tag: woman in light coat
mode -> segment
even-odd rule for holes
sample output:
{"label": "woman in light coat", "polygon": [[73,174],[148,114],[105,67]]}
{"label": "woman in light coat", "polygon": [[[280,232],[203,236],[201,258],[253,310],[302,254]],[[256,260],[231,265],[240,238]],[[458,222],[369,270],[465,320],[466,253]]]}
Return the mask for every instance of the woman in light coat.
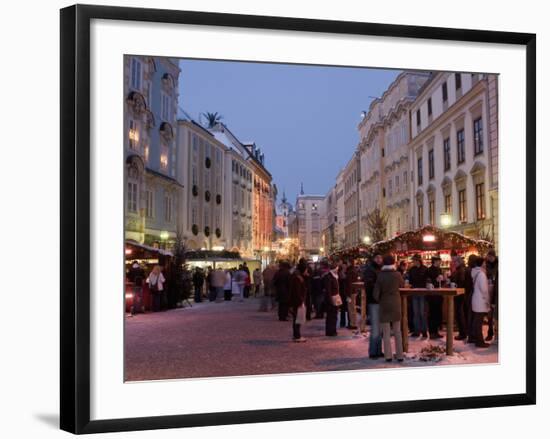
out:
{"label": "woman in light coat", "polygon": [[483,257],[477,257],[473,269],[472,267],[471,273],[473,288],[471,301],[472,311],[472,336],[476,346],[485,348],[490,346],[489,344],[485,343],[482,330],[483,321],[490,309],[490,299],[488,281],[487,275],[482,267],[484,262]]}
{"label": "woman in light coat", "polygon": [[152,311],[160,311],[161,307],[161,302],[162,294],[164,287],[165,279],[162,273],[159,265],[155,265],[148,277],[146,281],[149,285],[149,289],[151,293],[152,297]]}

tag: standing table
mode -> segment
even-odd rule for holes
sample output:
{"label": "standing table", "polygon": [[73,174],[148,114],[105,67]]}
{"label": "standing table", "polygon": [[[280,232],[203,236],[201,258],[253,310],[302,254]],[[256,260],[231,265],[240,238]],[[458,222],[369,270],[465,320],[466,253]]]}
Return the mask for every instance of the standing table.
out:
{"label": "standing table", "polygon": [[464,288],[435,288],[431,289],[423,288],[400,288],[400,292],[402,304],[401,309],[402,319],[401,323],[402,329],[403,348],[404,352],[408,352],[408,324],[407,301],[409,296],[416,296],[420,295],[425,296],[438,295],[443,296],[446,303],[447,311],[447,324],[446,347],[446,355],[453,355],[453,341],[454,319],[454,297],[461,294],[464,294]]}

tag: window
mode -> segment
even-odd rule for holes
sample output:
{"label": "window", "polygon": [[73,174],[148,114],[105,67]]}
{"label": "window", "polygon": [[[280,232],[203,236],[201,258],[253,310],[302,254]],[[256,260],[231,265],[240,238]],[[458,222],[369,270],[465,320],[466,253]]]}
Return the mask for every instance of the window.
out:
{"label": "window", "polygon": [[422,185],[423,183],[423,160],[421,156],[420,158],[418,158],[417,168],[418,180],[418,185]]}
{"label": "window", "polygon": [[197,210],[196,206],[193,206],[191,212],[191,223],[192,225],[197,224]]}
{"label": "window", "polygon": [[167,121],[171,121],[171,99],[167,94],[163,93],[161,95],[161,116],[162,120]]}
{"label": "window", "polygon": [[423,205],[419,204],[418,207],[418,227],[422,227],[423,223]]}
{"label": "window", "polygon": [[417,127],[420,127],[421,123],[421,116],[420,109],[418,109],[416,113],[416,121]]}
{"label": "window", "polygon": [[196,166],[193,166],[192,169],[192,185],[198,185],[197,170]]}
{"label": "window", "polygon": [[399,193],[399,186],[400,184],[399,175],[396,175],[395,178],[395,192],[398,193]]}
{"label": "window", "polygon": [[485,202],[484,183],[479,183],[475,185],[476,197],[476,210],[477,220],[481,220],[485,219]]}
{"label": "window", "polygon": [[198,139],[196,135],[194,134],[193,133],[192,141],[193,153],[195,159],[196,157],[196,156],[198,153]]}
{"label": "window", "polygon": [[209,227],[210,225],[210,221],[209,212],[210,211],[206,210],[204,212],[204,227]]}
{"label": "window", "polygon": [[434,157],[434,150],[432,149],[430,149],[428,154],[429,162],[429,179],[433,179],[435,174]]}
{"label": "window", "polygon": [[403,173],[403,184],[405,189],[409,188],[408,187],[408,173],[409,172],[405,171]]}
{"label": "window", "polygon": [[444,171],[446,171],[450,170],[451,166],[451,159],[450,142],[450,138],[446,138],[443,142],[443,147],[444,167]]}
{"label": "window", "polygon": [[172,196],[169,194],[165,194],[164,200],[165,202],[165,211],[164,209],[165,222],[171,223],[172,219]]}
{"label": "window", "polygon": [[457,139],[457,160],[458,164],[464,163],[465,159],[465,144],[464,129],[459,129],[461,130],[458,130],[456,135]]}
{"label": "window", "polygon": [[169,148],[167,145],[163,144],[161,145],[160,162],[160,166],[161,170],[165,171],[168,169],[169,159]]}
{"label": "window", "polygon": [[452,201],[451,194],[447,194],[444,196],[445,212],[445,213],[450,214],[452,214]]}
{"label": "window", "polygon": [[145,145],[144,150],[144,160],[146,164],[149,164],[149,155],[150,149],[149,145]]}
{"label": "window", "polygon": [[431,117],[432,115],[432,99],[430,98],[428,98],[427,103],[428,116]]}
{"label": "window", "polygon": [[388,189],[389,197],[392,197],[393,193],[393,186],[392,181],[390,178],[388,181]]}
{"label": "window", "polygon": [[142,74],[142,64],[138,59],[134,58],[132,58],[131,65],[131,87],[136,90],[141,90]]}
{"label": "window", "polygon": [[153,191],[151,190],[146,190],[146,195],[145,212],[145,216],[148,218],[153,218]]}
{"label": "window", "polygon": [[133,150],[138,150],[139,148],[139,140],[140,136],[139,123],[136,121],[130,118],[129,123],[129,130],[128,134],[129,144],[129,148]]}
{"label": "window", "polygon": [[474,145],[474,155],[477,155],[483,153],[483,131],[482,118],[480,117],[475,119],[473,123]]}
{"label": "window", "polygon": [[131,212],[137,212],[137,196],[138,192],[137,187],[137,183],[133,182],[128,182],[127,187],[127,210]]}
{"label": "window", "polygon": [[459,205],[459,218],[460,222],[465,222],[467,221],[466,200],[466,191],[467,190],[463,189],[458,191]]}
{"label": "window", "polygon": [[432,225],[436,224],[435,223],[435,200],[430,200],[429,203],[429,223]]}
{"label": "window", "polygon": [[445,104],[448,100],[448,95],[447,84],[445,81],[442,85],[442,99]]}
{"label": "window", "polygon": [[461,74],[459,73],[455,73],[455,86],[456,90],[461,89],[462,85],[461,78]]}

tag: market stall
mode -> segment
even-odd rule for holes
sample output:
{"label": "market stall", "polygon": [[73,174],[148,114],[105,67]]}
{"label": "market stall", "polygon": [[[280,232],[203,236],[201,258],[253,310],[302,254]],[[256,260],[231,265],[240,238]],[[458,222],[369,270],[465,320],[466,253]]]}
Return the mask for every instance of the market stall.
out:
{"label": "market stall", "polygon": [[199,267],[203,269],[210,267],[214,269],[217,268],[224,269],[236,269],[240,265],[246,263],[251,273],[257,268],[261,269],[262,261],[258,259],[241,257],[240,253],[238,252],[226,250],[193,250],[185,253],[186,262],[189,268]]}
{"label": "market stall", "polygon": [[442,261],[441,267],[444,271],[450,269],[451,257],[451,252],[455,252],[466,259],[471,254],[484,255],[493,245],[490,241],[478,240],[466,236],[458,232],[445,230],[428,225],[414,231],[405,232],[387,240],[376,242],[368,249],[372,252],[378,252],[382,254],[395,254],[398,260],[403,259],[409,260],[415,253],[420,255],[425,265],[429,265],[432,257],[436,255],[440,257]]}
{"label": "market stall", "polygon": [[[132,240],[126,240],[125,245],[125,297],[126,311],[129,312],[133,299],[133,290],[134,284],[128,280],[127,275],[133,263],[136,262],[142,267],[147,276],[155,265],[159,265],[163,267],[168,267],[170,260],[173,256],[170,251],[139,243]],[[144,281],[143,288],[143,305],[148,311],[151,307],[151,298],[148,286]]]}

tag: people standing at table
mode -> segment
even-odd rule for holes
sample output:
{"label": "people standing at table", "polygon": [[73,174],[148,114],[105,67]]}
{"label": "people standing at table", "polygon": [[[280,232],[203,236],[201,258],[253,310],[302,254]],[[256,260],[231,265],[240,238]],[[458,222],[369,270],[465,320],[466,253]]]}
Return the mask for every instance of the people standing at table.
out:
{"label": "people standing at table", "polygon": [[403,361],[403,348],[401,328],[401,298],[399,290],[404,284],[403,277],[395,268],[395,260],[393,256],[388,255],[383,258],[383,265],[378,275],[374,288],[373,295],[379,304],[380,314],[380,324],[382,329],[384,357],[387,362],[391,362],[393,358],[391,340],[392,330],[394,337],[396,358],[399,362]]}
{"label": "people standing at table", "polygon": [[[442,315],[443,297],[439,295],[433,295],[428,295],[426,300],[428,305],[428,327],[430,335],[430,339],[439,339],[443,336],[438,332],[442,323]],[[438,256],[433,256],[431,259],[431,264],[427,271],[428,282],[432,285],[433,288],[440,288],[444,279],[440,265],[442,259]]]}
{"label": "people standing at table", "polygon": [[353,330],[357,329],[357,308],[356,310],[358,291],[358,287],[354,284],[358,282],[358,275],[357,268],[354,264],[353,260],[351,260],[347,267],[346,272],[346,276],[345,280],[346,284],[346,300],[345,305],[347,305],[348,313],[348,324],[347,328]]}
{"label": "people standing at table", "polygon": [[342,307],[342,300],[340,295],[339,278],[339,266],[333,263],[333,264],[329,266],[329,270],[325,272],[322,279],[323,281],[323,286],[325,294],[325,307],[326,311],[325,330],[325,336],[337,336],[337,330],[338,310],[341,305]]}
{"label": "people standing at table", "polygon": [[473,314],[472,319],[472,335],[476,347],[486,348],[491,346],[484,341],[482,327],[484,318],[490,310],[491,305],[490,301],[488,280],[485,272],[483,268],[484,260],[482,257],[478,257],[475,262],[475,265],[471,272],[473,285],[472,302],[472,310]]}
{"label": "people standing at table", "polygon": [[[427,323],[425,302],[426,302],[424,295],[413,295],[411,299],[413,311],[413,326],[414,330],[411,335],[418,338],[421,334],[423,338],[428,338],[427,329]],[[413,266],[409,269],[408,278],[411,288],[425,288],[428,281],[427,268],[423,263],[420,254],[415,254],[412,258]]]}
{"label": "people standing at table", "polygon": [[260,268],[256,268],[253,272],[252,278],[254,287],[254,296],[256,297],[260,295],[260,291],[262,280],[262,274]]}
{"label": "people standing at table", "polygon": [[290,292],[290,264],[283,260],[279,265],[279,270],[274,274],[273,283],[276,293],[276,298],[278,305],[278,317],[279,321],[287,321],[288,319]]}
{"label": "people standing at table", "polygon": [[367,300],[367,309],[370,326],[369,341],[369,358],[375,359],[383,356],[382,351],[382,340],[380,328],[379,311],[379,302],[373,297],[374,288],[378,274],[382,267],[383,259],[381,253],[374,253],[371,259],[365,266],[363,273],[363,278]]}
{"label": "people standing at table", "polygon": [[488,323],[488,333],[486,338],[486,342],[492,340],[494,336],[494,295],[495,297],[494,288],[495,281],[498,271],[498,258],[494,249],[490,249],[486,256],[485,262],[486,270],[489,286],[489,291],[491,302],[491,308],[489,312],[487,317]]}
{"label": "people standing at table", "polygon": [[293,321],[293,342],[303,342],[307,340],[301,335],[301,326],[306,322],[306,312],[305,305],[307,289],[305,274],[307,270],[307,265],[305,261],[300,261],[290,277],[289,294],[289,303]]}
{"label": "people standing at table", "polygon": [[161,269],[159,265],[155,265],[148,277],[146,281],[149,285],[149,289],[151,293],[152,297],[152,311],[156,312],[161,310],[162,295],[164,288],[165,278],[162,273]]}
{"label": "people standing at table", "polygon": [[204,274],[201,268],[197,267],[194,272],[192,279],[194,287],[194,301],[197,303],[202,301],[202,291],[205,279]]}
{"label": "people standing at table", "polygon": [[[454,304],[456,320],[459,334],[453,339],[458,340],[463,340],[467,338],[467,325],[466,314],[467,312],[466,307],[465,294],[462,294],[454,296]],[[454,270],[451,274],[450,280],[456,288],[465,288],[466,280],[466,269],[464,261],[462,258],[456,258]]]}

